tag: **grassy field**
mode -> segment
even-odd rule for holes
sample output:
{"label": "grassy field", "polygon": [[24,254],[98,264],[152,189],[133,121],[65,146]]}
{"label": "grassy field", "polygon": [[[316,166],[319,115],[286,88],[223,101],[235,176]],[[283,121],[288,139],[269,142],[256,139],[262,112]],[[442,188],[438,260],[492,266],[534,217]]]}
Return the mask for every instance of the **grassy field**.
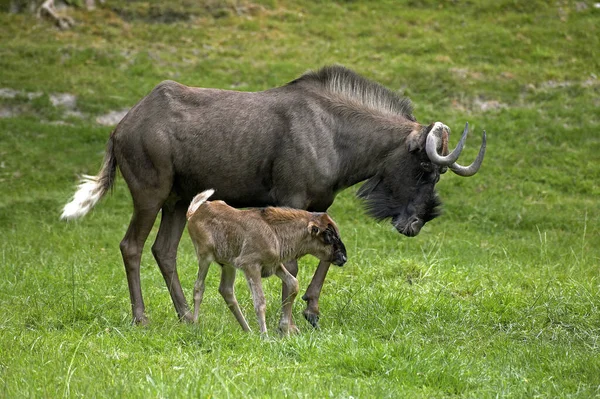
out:
{"label": "grassy field", "polygon": [[[199,397],[203,398],[270,397],[600,397],[600,31],[600,12],[591,1],[354,1],[322,2],[301,0],[162,2],[108,1],[95,11],[69,10],[78,25],[65,32],[29,15],[0,15],[0,397]],[[330,212],[340,227],[350,260],[343,268],[331,268],[321,299],[321,329],[313,331],[303,319],[301,299],[293,310],[302,334],[282,339],[275,333],[279,312],[280,280],[266,279],[268,338],[242,333],[217,291],[219,272],[211,267],[199,325],[178,324],[166,287],[147,245],[142,262],[142,282],[150,323],[147,327],[130,326],[130,300],[118,245],[130,220],[131,204],[125,183],[118,178],[115,191],[79,223],[59,222],[60,209],[73,194],[78,173],[96,174],[111,127],[98,124],[97,117],[132,106],[162,79],[174,79],[188,85],[243,90],[261,90],[286,83],[306,70],[338,62],[412,98],[419,122],[442,121],[458,132],[467,120],[474,129],[462,159],[474,159],[483,128],[488,132],[488,151],[481,172],[469,179],[447,173],[438,185],[445,212],[413,239],[398,235],[387,222],[377,223],[366,217],[353,187],[340,194]],[[179,272],[189,301],[197,269],[192,247],[186,232],[179,250]],[[236,287],[242,309],[256,331],[250,294],[241,275]],[[317,262],[305,257],[299,275],[302,292],[307,287]],[[76,100],[55,106],[60,93],[72,94]]]}

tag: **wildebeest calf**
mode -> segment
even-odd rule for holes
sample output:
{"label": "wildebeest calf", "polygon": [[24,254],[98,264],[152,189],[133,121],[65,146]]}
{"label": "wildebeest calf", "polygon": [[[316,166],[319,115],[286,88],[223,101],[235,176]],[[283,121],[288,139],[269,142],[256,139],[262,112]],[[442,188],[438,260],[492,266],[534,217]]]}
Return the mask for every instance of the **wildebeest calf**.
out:
{"label": "wildebeest calf", "polygon": [[236,268],[244,271],[252,296],[261,334],[267,332],[265,317],[266,305],[260,277],[267,277],[274,274],[280,278],[290,294],[287,298],[283,298],[282,314],[279,327],[283,335],[298,331],[292,320],[292,306],[299,289],[297,279],[285,269],[283,263],[310,254],[323,261],[342,266],[347,260],[345,247],[339,236],[339,231],[334,221],[325,213],[313,213],[297,209],[271,207],[256,209],[238,210],[221,201],[206,202],[215,190],[207,190],[194,197],[187,211],[188,229],[196,250],[199,264],[198,276],[194,289],[194,309],[193,320],[197,323],[205,286],[205,280],[210,262],[215,261],[222,266],[221,278],[219,290],[229,308],[245,331],[251,331],[240,309],[234,293],[234,285]]}

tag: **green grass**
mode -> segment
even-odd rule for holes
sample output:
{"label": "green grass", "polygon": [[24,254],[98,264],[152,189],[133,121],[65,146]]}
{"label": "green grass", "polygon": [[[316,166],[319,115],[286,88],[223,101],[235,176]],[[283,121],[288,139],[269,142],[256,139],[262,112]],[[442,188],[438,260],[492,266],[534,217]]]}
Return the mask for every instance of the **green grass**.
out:
{"label": "green grass", "polygon": [[[600,397],[600,138],[599,131],[600,12],[591,2],[449,1],[213,1],[177,3],[109,1],[95,12],[69,11],[79,24],[71,31],[60,31],[27,15],[0,14],[0,87],[22,91],[14,98],[0,98],[0,107],[20,111],[12,117],[0,119],[0,397],[450,397]],[[293,312],[303,334],[283,339],[275,333],[279,312],[280,281],[273,278],[265,281],[270,339],[243,333],[218,293],[218,269],[211,267],[199,326],[178,324],[166,287],[147,246],[142,262],[142,283],[151,326],[132,327],[127,286],[118,246],[130,219],[131,205],[125,183],[119,178],[114,192],[80,223],[58,222],[60,209],[73,193],[77,173],[96,174],[110,129],[96,125],[95,116],[132,106],[159,81],[168,78],[196,86],[260,90],[283,84],[308,69],[338,62],[411,97],[420,122],[442,121],[458,131],[467,119],[474,129],[462,159],[474,158],[482,128],[488,132],[488,151],[482,170],[469,180],[447,173],[438,186],[446,211],[413,239],[398,235],[388,223],[376,223],[365,216],[352,188],[340,194],[330,212],[339,225],[351,259],[344,268],[331,268],[321,299],[321,329],[314,332],[302,318],[303,301],[299,300]],[[197,271],[191,242],[185,235],[179,250],[179,272],[189,300]],[[49,102],[52,93],[74,93],[83,118],[67,116]],[[255,315],[243,277],[236,286],[243,311],[256,331]],[[299,276],[302,291],[308,286],[316,261],[303,259]],[[26,92],[42,92],[40,97],[29,101]],[[496,105],[492,110],[482,110],[481,103]]]}

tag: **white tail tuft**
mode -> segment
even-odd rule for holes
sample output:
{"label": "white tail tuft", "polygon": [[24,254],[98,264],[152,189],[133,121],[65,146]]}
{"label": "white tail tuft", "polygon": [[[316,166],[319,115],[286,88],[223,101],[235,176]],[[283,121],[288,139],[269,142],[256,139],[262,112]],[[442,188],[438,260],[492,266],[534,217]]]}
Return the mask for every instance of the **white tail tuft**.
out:
{"label": "white tail tuft", "polygon": [[209,198],[214,194],[215,190],[213,189],[208,189],[195,196],[191,202],[188,208],[188,210],[186,216],[188,220],[189,220],[200,206]]}
{"label": "white tail tuft", "polygon": [[83,175],[77,190],[72,200],[64,206],[63,211],[60,218],[69,220],[79,218],[87,214],[95,205],[105,193],[106,189],[102,184],[98,176]]}

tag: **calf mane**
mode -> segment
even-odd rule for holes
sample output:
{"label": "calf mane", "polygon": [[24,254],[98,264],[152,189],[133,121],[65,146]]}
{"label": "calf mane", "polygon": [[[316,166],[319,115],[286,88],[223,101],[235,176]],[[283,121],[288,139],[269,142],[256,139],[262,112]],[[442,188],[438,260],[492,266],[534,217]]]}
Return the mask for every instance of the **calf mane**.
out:
{"label": "calf mane", "polygon": [[298,219],[300,215],[304,215],[305,211],[284,207],[269,207],[261,209],[260,213],[265,221],[271,224],[283,223]]}
{"label": "calf mane", "polygon": [[414,122],[416,120],[413,115],[413,111],[411,101],[407,98],[403,97],[398,94],[379,84],[366,78],[349,69],[339,65],[333,65],[324,67],[316,71],[308,71],[298,78],[288,84],[289,85],[308,83],[315,84],[321,88],[353,103],[358,103],[367,110],[373,112],[373,111],[385,114],[400,115]]}

